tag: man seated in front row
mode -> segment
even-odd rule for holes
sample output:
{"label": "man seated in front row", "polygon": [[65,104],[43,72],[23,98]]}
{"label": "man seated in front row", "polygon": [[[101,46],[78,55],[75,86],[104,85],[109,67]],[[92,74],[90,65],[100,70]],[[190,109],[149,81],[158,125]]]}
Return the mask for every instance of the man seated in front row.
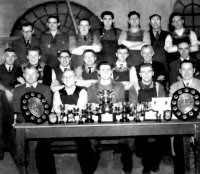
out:
{"label": "man seated in front row", "polygon": [[[185,60],[181,62],[180,63],[179,72],[181,76],[181,80],[180,80],[177,82],[176,82],[170,86],[170,96],[174,95],[173,94],[173,93],[182,88],[187,87],[193,88],[200,92],[200,80],[195,78],[194,77],[195,70],[194,66],[193,61]],[[184,168],[183,143],[183,138],[179,136],[175,137],[174,138],[173,145],[174,149],[175,157],[174,156],[175,170],[174,168],[175,174],[184,173]]]}
{"label": "man seated in front row", "polygon": [[[124,86],[119,82],[114,82],[112,78],[112,67],[109,63],[104,61],[99,64],[98,68],[99,78],[98,82],[94,84],[88,88],[88,102],[91,103],[98,103],[100,102],[98,97],[97,94],[98,91],[107,90],[114,91],[113,100],[112,100],[114,104],[120,103],[125,101],[125,93]],[[83,145],[80,148],[80,150],[78,156],[82,171],[85,174],[93,174],[98,166],[98,162],[100,157],[99,149],[100,141],[96,139],[89,139],[85,139],[85,140],[79,143]],[[129,139],[120,139],[123,148],[122,150],[122,154],[121,158],[123,165],[123,169],[126,174],[131,173],[132,169],[132,155],[134,151],[135,146],[134,145],[135,140],[136,139],[133,138]]]}
{"label": "man seated in front row", "polygon": [[[156,172],[159,170],[159,166],[160,162],[162,159],[165,147],[165,143],[167,139],[141,137],[143,138],[140,138],[136,139],[136,154],[137,154],[142,157],[143,170],[143,174],[148,174],[152,172]],[[148,63],[145,63],[140,65],[140,69],[139,74],[141,78],[141,81],[139,81],[139,89],[136,88],[136,90],[138,94],[138,102],[140,103],[147,102],[151,102],[153,97],[165,97],[165,92],[164,88],[160,83],[153,81],[153,77],[154,73],[153,69],[152,64]],[[129,93],[129,101],[131,102],[135,99],[133,99],[135,92],[135,87],[131,87]]]}
{"label": "man seated in front row", "polygon": [[[42,84],[38,82],[38,79],[39,75],[38,71],[35,67],[30,65],[26,65],[24,68],[23,75],[25,82],[23,85],[21,85],[14,89],[13,99],[12,103],[14,112],[17,114],[17,122],[24,122],[26,121],[23,116],[22,114],[21,107],[21,98],[25,93],[30,92],[37,92],[43,95],[46,99],[49,105],[51,105],[52,99],[52,94],[48,86]],[[54,163],[54,158],[49,158],[50,154],[46,154],[42,153],[44,149],[50,149],[50,146],[45,142],[39,142],[36,148],[36,165],[38,169],[40,174],[47,174],[45,173],[52,174],[56,174],[56,172],[55,165],[51,164]]]}
{"label": "man seated in front row", "polygon": [[80,109],[84,109],[88,101],[87,91],[82,87],[77,86],[76,83],[76,75],[74,71],[72,70],[67,70],[63,72],[62,77],[62,79],[63,85],[60,87],[64,87],[59,90],[54,92],[53,102],[53,106],[54,110],[58,115],[59,113],[60,115],[61,111],[60,105],[65,104],[69,105],[76,106]]}

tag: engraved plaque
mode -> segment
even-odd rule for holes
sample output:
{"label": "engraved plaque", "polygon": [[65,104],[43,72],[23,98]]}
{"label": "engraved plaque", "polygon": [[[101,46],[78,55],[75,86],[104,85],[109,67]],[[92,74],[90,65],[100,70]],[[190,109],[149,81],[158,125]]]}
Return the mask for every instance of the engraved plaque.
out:
{"label": "engraved plaque", "polygon": [[47,121],[48,117],[49,112],[50,114],[51,109],[48,103],[47,102],[46,98],[41,94],[36,92],[29,92],[25,94],[21,97],[21,107],[22,113],[26,121],[32,122],[36,124],[41,124]]}
{"label": "engraved plaque", "polygon": [[196,90],[192,88],[186,87],[187,88],[182,88],[174,92],[171,103],[171,109],[173,113],[178,119],[183,120],[190,120],[197,117],[199,113],[200,109],[199,104],[199,100],[200,93]]}

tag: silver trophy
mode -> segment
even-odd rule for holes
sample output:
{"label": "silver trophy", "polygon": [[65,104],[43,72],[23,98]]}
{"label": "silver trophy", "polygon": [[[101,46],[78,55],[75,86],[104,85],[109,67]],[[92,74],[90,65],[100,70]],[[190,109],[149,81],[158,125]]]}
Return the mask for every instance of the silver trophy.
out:
{"label": "silver trophy", "polygon": [[100,102],[100,106],[101,112],[102,114],[107,113],[111,113],[112,111],[113,102],[112,104],[112,98],[114,94],[114,91],[106,90],[101,90],[103,91],[98,91],[97,94],[99,98]]}

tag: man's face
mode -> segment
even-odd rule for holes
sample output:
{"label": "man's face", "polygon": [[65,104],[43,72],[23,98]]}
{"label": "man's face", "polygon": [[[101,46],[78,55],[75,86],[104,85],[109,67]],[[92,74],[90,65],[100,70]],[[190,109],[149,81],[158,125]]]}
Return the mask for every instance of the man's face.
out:
{"label": "man's face", "polygon": [[71,62],[71,58],[68,52],[62,52],[60,55],[60,57],[58,59],[60,63],[63,67],[65,67],[69,66],[70,62]]}
{"label": "man's face", "polygon": [[172,20],[172,25],[176,28],[174,29],[179,29],[183,28],[184,20],[180,17],[182,16],[174,16]]}
{"label": "man's face", "polygon": [[22,29],[22,31],[21,31],[26,41],[27,40],[31,40],[32,35],[34,31],[32,27],[33,26],[23,26]]}
{"label": "man's face", "polygon": [[126,49],[118,49],[116,54],[116,58],[117,57],[119,61],[123,62],[126,61],[126,60],[129,55],[128,50]]}
{"label": "man's face", "polygon": [[9,65],[13,65],[15,60],[17,59],[15,52],[7,52],[4,54],[5,64]]}
{"label": "man's face", "polygon": [[114,21],[111,16],[112,15],[104,15],[103,19],[102,20],[102,21],[104,25],[105,30],[106,29],[110,29],[112,25],[112,24]]}
{"label": "man's face", "polygon": [[101,79],[106,80],[110,80],[111,79],[112,71],[111,66],[109,65],[101,65],[99,69],[99,74],[101,78]]}
{"label": "man's face", "polygon": [[68,71],[64,72],[64,73],[62,77],[62,80],[64,84],[67,88],[70,88],[74,86],[76,82],[76,80],[75,73],[72,71]]}
{"label": "man's face", "polygon": [[88,34],[89,32],[90,26],[88,21],[87,20],[83,20],[81,21],[80,22],[80,23],[78,27],[81,35],[84,36]]}
{"label": "man's face", "polygon": [[28,53],[27,58],[30,64],[34,66],[37,66],[39,62],[39,60],[41,57],[39,53],[39,51],[35,50],[32,50],[28,51]]}
{"label": "man's face", "polygon": [[141,54],[144,59],[144,62],[147,63],[151,63],[152,62],[152,58],[154,54],[153,50],[152,49],[147,47],[148,48],[144,48],[141,50]]}
{"label": "man's face", "polygon": [[56,18],[49,18],[47,24],[48,27],[50,31],[56,31],[57,30],[59,25],[61,24],[59,23],[58,22]]}
{"label": "man's face", "polygon": [[130,16],[130,17],[128,21],[132,28],[133,27],[138,27],[140,23],[140,20],[138,16],[137,15],[134,15]]}
{"label": "man's face", "polygon": [[24,80],[25,78],[26,83],[31,84],[35,84],[33,83],[37,82],[37,80],[39,76],[39,75],[36,69],[34,68],[30,68],[32,69],[25,69],[24,73],[23,74]]}
{"label": "man's face", "polygon": [[194,75],[195,70],[192,64],[193,63],[183,63],[179,70],[180,73],[184,81],[185,80],[189,80],[193,78],[193,73]]}
{"label": "man's face", "polygon": [[153,16],[155,17],[152,17],[150,21],[150,25],[151,25],[153,29],[158,30],[159,29],[160,31],[161,25],[161,21],[159,17],[157,16]]}
{"label": "man's face", "polygon": [[148,66],[149,67],[141,67],[140,69],[140,73],[139,74],[141,78],[143,83],[148,84],[150,84],[152,82],[152,78],[154,74],[152,67]]}
{"label": "man's face", "polygon": [[94,64],[96,59],[96,58],[93,52],[87,52],[83,55],[83,59],[85,63],[85,64],[89,66]]}
{"label": "man's face", "polygon": [[178,46],[178,52],[179,52],[181,57],[185,59],[189,57],[189,44],[185,43],[180,43]]}

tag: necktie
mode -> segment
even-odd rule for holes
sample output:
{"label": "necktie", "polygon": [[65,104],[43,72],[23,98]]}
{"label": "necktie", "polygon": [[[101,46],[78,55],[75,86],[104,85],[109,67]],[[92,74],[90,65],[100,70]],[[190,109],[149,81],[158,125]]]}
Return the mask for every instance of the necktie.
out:
{"label": "necktie", "polygon": [[189,87],[189,82],[187,82],[186,85],[186,87]]}
{"label": "necktie", "polygon": [[91,73],[92,73],[91,68],[92,70],[92,67],[88,67],[88,72]]}
{"label": "necktie", "polygon": [[26,47],[29,48],[31,46],[30,41],[31,40],[27,40],[26,43]]}
{"label": "necktie", "polygon": [[87,41],[87,37],[85,35],[84,37],[84,41]]}
{"label": "necktie", "polygon": [[9,72],[11,72],[12,71],[12,67],[10,65],[8,71]]}
{"label": "necktie", "polygon": [[159,38],[159,32],[157,31],[155,35],[156,40],[160,39]]}

